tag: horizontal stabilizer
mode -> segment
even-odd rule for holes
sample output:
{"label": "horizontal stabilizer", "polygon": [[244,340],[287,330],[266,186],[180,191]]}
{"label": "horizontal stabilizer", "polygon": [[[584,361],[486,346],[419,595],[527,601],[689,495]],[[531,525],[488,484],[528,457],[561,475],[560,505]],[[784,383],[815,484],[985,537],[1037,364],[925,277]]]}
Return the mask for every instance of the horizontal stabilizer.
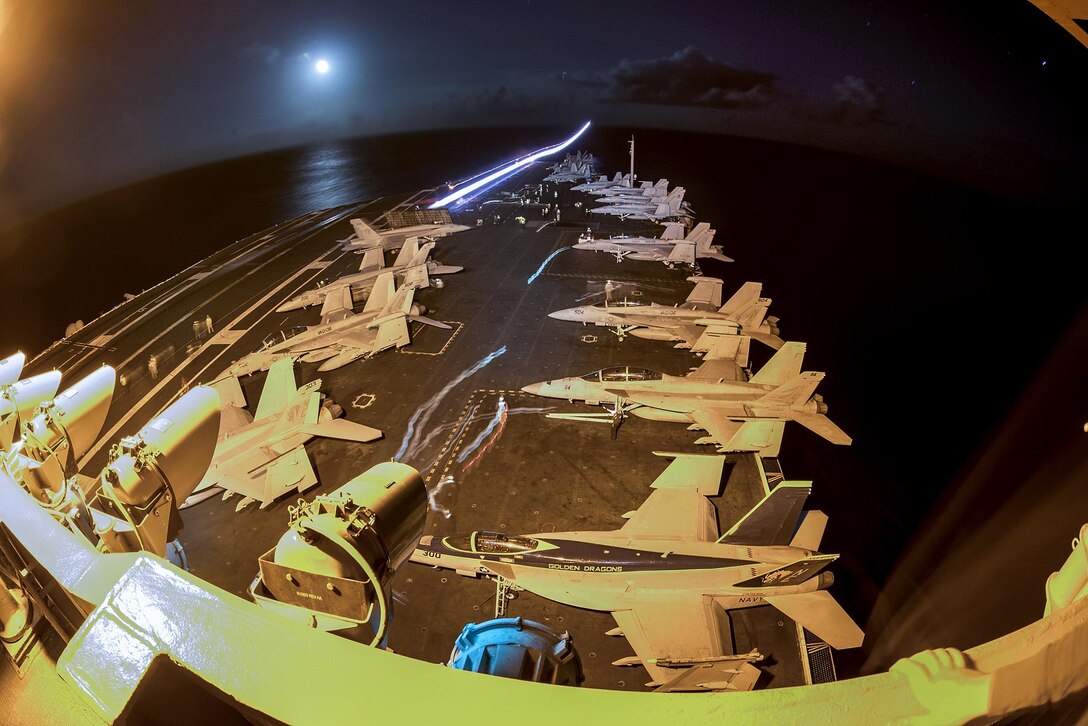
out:
{"label": "horizontal stabilizer", "polygon": [[453,329],[452,326],[444,322],[420,315],[410,315],[411,320],[425,324],[434,327],[447,330]]}
{"label": "horizontal stabilizer", "polygon": [[794,536],[789,546],[815,551],[819,549],[828,519],[827,515],[818,510],[810,510],[805,512]]}
{"label": "horizontal stabilizer", "polygon": [[848,445],[852,444],[852,438],[824,414],[806,412],[792,411],[788,414],[793,420],[834,444],[839,445]]}
{"label": "horizontal stabilizer", "polygon": [[801,594],[764,597],[767,602],[800,624],[812,633],[836,649],[845,649],[859,647],[864,640],[864,633],[826,589]]}
{"label": "horizontal stabilizer", "polygon": [[721,657],[715,661],[702,663],[680,671],[675,678],[657,687],[654,692],[662,693],[673,692],[691,692],[748,691],[754,688],[762,672],[750,662],[753,658],[747,655],[739,655],[735,657]]}
{"label": "horizontal stabilizer", "polygon": [[749,332],[748,335],[753,339],[776,350],[780,350],[784,344],[782,338],[777,335],[759,332]]}
{"label": "horizontal stabilizer", "polygon": [[382,438],[383,434],[381,430],[341,418],[329,421],[306,425],[301,432],[314,436],[366,443]]}
{"label": "horizontal stabilizer", "polygon": [[816,576],[827,566],[838,558],[838,554],[821,554],[811,556],[777,568],[745,580],[734,583],[734,587],[759,589],[764,588],[787,587],[799,585]]}

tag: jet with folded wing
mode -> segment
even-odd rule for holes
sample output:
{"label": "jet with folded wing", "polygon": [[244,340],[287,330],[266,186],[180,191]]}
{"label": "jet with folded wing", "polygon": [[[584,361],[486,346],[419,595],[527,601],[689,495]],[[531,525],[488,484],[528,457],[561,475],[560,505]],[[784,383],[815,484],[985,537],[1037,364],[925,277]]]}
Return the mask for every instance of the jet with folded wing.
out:
{"label": "jet with folded wing", "polygon": [[676,342],[675,347],[692,349],[697,352],[705,352],[712,337],[723,335],[746,335],[777,350],[782,347],[783,341],[778,335],[777,318],[766,316],[771,299],[761,297],[762,283],[748,281],[722,306],[721,301],[722,279],[693,276],[687,279],[696,285],[682,305],[671,306],[634,300],[606,301],[597,304],[566,309],[548,313],[554,319],[611,328],[621,341],[629,334],[639,338]]}
{"label": "jet with folded wing", "polygon": [[[424,536],[412,556],[412,562],[453,570],[465,575],[499,578],[516,587],[569,606],[611,612],[619,626],[608,634],[625,636],[637,655],[614,662],[618,665],[643,665],[659,690],[750,690],[759,676],[757,652],[734,654],[729,610],[767,605],[775,607],[833,647],[840,649],[859,647],[865,635],[827,590],[834,578],[823,570],[839,556],[818,553],[827,518],[820,512],[802,509],[811,490],[811,482],[781,482],[771,491],[759,457],[747,453],[736,457],[666,454],[675,458],[651,486],[652,493],[619,530],[591,532],[555,532],[517,536],[485,531],[450,537]],[[731,476],[759,474],[765,497],[723,534],[719,534],[717,512],[709,498],[721,494],[724,463],[732,459]]]}
{"label": "jet with folded wing", "polygon": [[[629,415],[651,420],[686,423],[691,428],[704,430],[709,434],[697,441],[726,447],[746,421],[778,422],[795,421],[835,444],[848,445],[852,439],[826,416],[827,408],[815,390],[825,374],[821,372],[801,372],[805,343],[787,342],[750,380],[745,381],[740,366],[711,350],[703,364],[686,376],[674,376],[635,366],[618,366],[602,369],[582,376],[543,381],[521,388],[531,394],[604,406],[610,410],[605,414],[551,413],[548,417],[573,420],[611,422],[614,435],[623,419]],[[780,435],[771,438],[762,455],[777,457]],[[715,341],[715,347],[737,340],[736,336],[725,336]]]}
{"label": "jet with folded wing", "polygon": [[[586,192],[593,192],[599,190],[625,188],[633,188],[630,179],[630,174],[622,174],[618,171],[610,181],[605,175],[601,175],[596,181],[586,182],[571,187],[571,191]],[[648,182],[643,182],[641,186],[636,188],[643,189],[652,185]]]}
{"label": "jet with folded wing", "polygon": [[362,299],[368,294],[383,271],[393,272],[396,277],[400,278],[402,283],[415,281],[417,287],[429,287],[430,277],[460,272],[464,267],[443,265],[429,258],[435,245],[432,241],[420,246],[416,238],[409,238],[402,246],[392,266],[386,268],[383,247],[379,245],[364,250],[362,260],[358,272],[330,281],[314,289],[305,291],[276,307],[276,312],[286,312],[324,303],[326,297],[330,294],[342,294],[342,288],[349,287],[355,298]]}
{"label": "jet with folded wing", "polygon": [[595,239],[588,233],[581,236],[572,249],[606,252],[615,256],[617,261],[628,260],[662,262],[671,267],[681,264],[695,267],[697,259],[707,258],[725,262],[734,261],[722,253],[722,246],[713,244],[715,232],[708,223],[698,223],[684,236],[684,225],[678,222],[668,223],[660,238],[623,236]]}
{"label": "jet with folded wing", "polygon": [[468,226],[449,223],[423,224],[378,231],[363,220],[355,217],[350,222],[355,233],[344,240],[340,240],[343,250],[363,250],[379,245],[388,250],[397,250],[410,238],[422,238],[428,240],[434,240],[454,233],[469,230]]}
{"label": "jet with folded wing", "polygon": [[384,434],[379,430],[338,417],[343,411],[328,402],[320,391],[320,378],[297,388],[292,358],[284,358],[271,365],[255,414],[246,410],[244,397],[236,377],[227,377],[211,384],[220,393],[221,415],[218,441],[209,468],[193,494],[198,494],[214,486],[222,487],[227,495],[242,494],[238,510],[256,500],[262,509],[287,492],[303,492],[318,482],[304,446],[313,437],[332,438],[364,443],[380,439]]}
{"label": "jet with folded wing", "polygon": [[679,216],[684,209],[682,206],[685,193],[684,187],[676,187],[667,194],[659,193],[653,196],[628,196],[607,198],[602,200],[605,204],[587,210],[591,213],[616,216],[626,219],[638,214],[650,214],[655,210],[668,209],[662,216]]}
{"label": "jet with folded wing", "polygon": [[448,324],[425,317],[426,308],[413,301],[416,284],[409,280],[398,289],[395,284],[393,271],[380,273],[361,313],[354,313],[351,287],[343,287],[325,297],[322,308],[320,324],[308,327],[293,335],[275,341],[238,361],[233,369],[240,372],[262,367],[286,354],[299,355],[303,362],[323,362],[318,370],[323,372],[336,369],[360,358],[369,357],[392,347],[403,347],[411,342],[408,326],[409,320],[445,329],[451,328]]}

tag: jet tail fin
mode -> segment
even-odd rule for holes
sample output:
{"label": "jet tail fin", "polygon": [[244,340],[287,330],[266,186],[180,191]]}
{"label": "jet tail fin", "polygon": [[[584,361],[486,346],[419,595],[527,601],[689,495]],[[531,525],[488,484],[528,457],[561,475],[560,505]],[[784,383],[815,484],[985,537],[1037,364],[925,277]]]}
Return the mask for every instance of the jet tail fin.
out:
{"label": "jet tail fin", "polygon": [[665,240],[681,240],[685,238],[685,231],[684,224],[680,222],[669,222],[664,225],[665,228],[658,239]]}
{"label": "jet tail fin", "polygon": [[786,342],[775,354],[749,381],[754,384],[779,386],[797,376],[800,372],[806,347],[806,343],[796,342]]}
{"label": "jet tail fin", "polygon": [[794,536],[806,501],[811,491],[811,482],[781,482],[723,535],[718,539],[718,543],[762,546],[787,545]]}
{"label": "jet tail fin", "polygon": [[719,313],[731,316],[733,320],[740,322],[740,317],[747,313],[760,297],[762,284],[758,282],[745,282],[719,309]]}
{"label": "jet tail fin", "polygon": [[419,264],[405,270],[403,275],[402,286],[409,286],[413,288],[422,288],[430,286],[430,273],[426,264]]}
{"label": "jet tail fin", "polygon": [[698,244],[710,231],[710,224],[705,222],[700,222],[693,227],[688,233],[685,240],[693,244]]}
{"label": "jet tail fin", "polygon": [[864,633],[827,590],[816,591],[790,595],[768,596],[763,599],[837,650],[859,647],[864,639]]}
{"label": "jet tail fin", "polygon": [[359,272],[366,272],[376,270],[383,269],[385,265],[383,246],[379,245],[374,247],[370,247],[363,250],[362,259],[359,268]]}
{"label": "jet tail fin", "polygon": [[412,264],[419,251],[419,240],[415,237],[409,237],[404,241],[398,254],[394,262],[394,266],[401,268],[406,267]]}
{"label": "jet tail fin", "polygon": [[392,272],[387,272],[381,274],[377,279],[364,307],[364,313],[369,312],[377,313],[385,308],[392,299],[395,293],[395,284]]}
{"label": "jet tail fin", "polygon": [[686,241],[678,241],[673,246],[666,260],[671,264],[681,263],[695,266],[695,245]]}
{"label": "jet tail fin", "polygon": [[379,242],[381,238],[379,234],[363,220],[359,218],[352,218],[350,222],[355,233],[359,239],[365,242]]}
{"label": "jet tail fin", "polygon": [[298,391],[294,371],[294,359],[289,357],[278,360],[270,366],[253,421],[258,421],[278,414],[285,410],[291,403]]}

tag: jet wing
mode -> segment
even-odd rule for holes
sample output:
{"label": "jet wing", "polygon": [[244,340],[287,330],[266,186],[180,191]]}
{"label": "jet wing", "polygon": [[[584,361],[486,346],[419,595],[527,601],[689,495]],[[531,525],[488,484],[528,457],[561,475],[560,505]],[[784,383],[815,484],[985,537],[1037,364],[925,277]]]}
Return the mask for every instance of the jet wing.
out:
{"label": "jet wing", "polygon": [[213,464],[198,489],[217,484],[225,489],[261,503],[261,507],[266,506],[280,496],[291,490],[302,492],[318,482],[304,447],[299,446],[278,457],[270,457],[262,447],[255,448],[245,455],[220,464]]}
{"label": "jet wing", "polygon": [[619,531],[632,537],[714,542],[718,536],[717,520],[714,508],[708,498],[720,492],[724,458],[717,456],[693,455],[678,455],[652,485],[653,491],[637,510],[623,515],[628,520]]}
{"label": "jet wing", "polygon": [[744,422],[735,419],[718,410],[711,408],[704,408],[692,411],[688,414],[694,423],[706,430],[709,438],[715,443],[723,445],[731,441],[740,430]]}
{"label": "jet wing", "polygon": [[343,348],[353,348],[370,349],[375,342],[376,336],[373,331],[366,329],[358,329],[351,331],[345,332],[340,335],[338,343]]}
{"label": "jet wing", "polygon": [[353,300],[350,286],[344,286],[330,292],[325,296],[321,311],[321,325],[326,325],[343,320],[353,315]]}
{"label": "jet wing", "polygon": [[345,440],[364,443],[382,438],[383,431],[341,418],[337,418],[330,421],[307,425],[302,428],[302,432],[315,436]]}
{"label": "jet wing", "polygon": [[[637,597],[634,608],[612,612],[614,618],[636,654],[634,661],[643,663],[652,680],[651,686],[665,686],[693,668],[712,664],[719,667],[706,668],[704,673],[687,674],[685,690],[751,690],[760,672],[742,656],[730,663],[731,633],[728,617],[723,609],[708,598],[687,596],[665,596],[652,599]],[[634,664],[624,659],[620,664]]]}

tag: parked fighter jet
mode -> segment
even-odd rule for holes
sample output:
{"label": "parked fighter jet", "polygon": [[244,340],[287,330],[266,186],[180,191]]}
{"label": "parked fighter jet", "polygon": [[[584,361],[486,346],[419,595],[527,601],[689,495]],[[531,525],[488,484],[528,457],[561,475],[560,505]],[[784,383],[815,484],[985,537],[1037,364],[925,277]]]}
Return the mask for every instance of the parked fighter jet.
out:
{"label": "parked fighter jet", "polygon": [[760,673],[750,662],[761,659],[757,652],[733,655],[729,610],[770,604],[837,649],[859,647],[865,635],[827,591],[834,578],[823,570],[839,556],[817,553],[827,519],[821,512],[801,510],[811,490],[810,482],[781,482],[770,492],[760,458],[751,454],[732,457],[731,477],[740,470],[757,471],[767,496],[720,537],[716,509],[708,498],[720,495],[725,457],[662,453],[675,458],[651,486],[653,490],[638,510],[623,515],[628,521],[616,531],[550,533],[515,536],[485,531],[450,537],[424,536],[411,558],[413,562],[453,570],[465,575],[501,578],[510,585],[569,606],[611,612],[619,626],[608,634],[625,636],[637,655],[614,662],[618,665],[644,665],[651,678],[650,686],[662,686],[661,690],[749,690]]}
{"label": "parked fighter jet", "polygon": [[424,224],[398,228],[389,230],[378,231],[369,226],[364,220],[356,218],[349,220],[355,232],[352,236],[340,241],[344,250],[363,250],[380,244],[387,250],[399,249],[407,239],[415,237],[431,240],[470,229],[468,226],[453,224]]}
{"label": "parked fighter jet", "polygon": [[[602,175],[595,181],[576,185],[571,188],[572,191],[589,192],[600,189],[624,187],[631,188],[630,178],[630,174],[622,174],[618,171],[610,181],[606,176]],[[645,182],[642,187],[649,186],[649,182]]]}
{"label": "parked fighter jet", "polygon": [[266,368],[285,354],[300,354],[303,362],[325,361],[318,370],[323,372],[333,370],[360,358],[371,356],[392,347],[402,347],[411,343],[407,320],[412,320],[448,330],[447,324],[425,317],[426,307],[412,301],[416,287],[410,282],[396,289],[393,273],[386,271],[379,276],[361,313],[354,313],[350,287],[342,287],[339,292],[325,296],[321,312],[321,322],[291,335],[285,333],[268,342],[264,347],[238,361],[232,368],[232,373],[241,374]]}
{"label": "parked fighter jet", "polygon": [[684,237],[684,225],[678,222],[667,224],[660,238],[622,236],[599,240],[586,233],[581,236],[572,249],[607,252],[614,255],[619,262],[625,259],[662,262],[671,267],[681,263],[694,267],[697,259],[704,258],[714,259],[724,262],[733,262],[732,258],[724,255],[721,246],[712,244],[716,231],[710,228],[709,223],[699,223]]}
{"label": "parked fighter jet", "polygon": [[[645,419],[686,423],[709,432],[699,442],[726,445],[737,432],[743,422],[755,420],[796,421],[834,444],[847,445],[852,439],[825,416],[827,407],[814,391],[825,374],[821,372],[800,372],[806,344],[788,341],[748,383],[721,361],[709,360],[686,376],[672,376],[647,369],[625,366],[605,368],[585,375],[539,382],[521,388],[531,394],[611,407],[606,414],[548,414],[548,417],[587,421],[610,421],[615,432],[625,416],[631,414]],[[775,450],[763,455],[778,455]]]}
{"label": "parked fighter jet", "polygon": [[610,301],[556,311],[549,314],[550,318],[611,328],[621,341],[628,334],[641,338],[678,342],[675,347],[699,349],[698,343],[708,335],[746,335],[776,349],[784,345],[777,333],[777,318],[766,318],[771,299],[760,297],[761,283],[747,282],[723,305],[719,306],[723,282],[719,279],[694,276],[687,279],[696,283],[684,304],[675,307],[632,300]]}
{"label": "parked fighter jet", "polygon": [[293,358],[284,358],[271,365],[255,414],[246,411],[243,394],[236,378],[228,377],[211,384],[220,392],[221,412],[219,437],[211,463],[195,494],[214,486],[220,486],[230,495],[237,492],[243,496],[237,510],[256,500],[262,509],[280,496],[291,491],[303,492],[318,482],[304,446],[314,436],[366,443],[383,437],[380,430],[339,418],[342,410],[328,402],[320,392],[320,378],[298,388],[295,381]]}
{"label": "parked fighter jet", "polygon": [[658,194],[651,197],[637,196],[633,198],[627,198],[613,197],[614,202],[589,209],[589,212],[599,214],[629,218],[636,214],[645,214],[664,209],[671,210],[663,216],[678,216],[681,212],[685,189],[681,187],[677,187],[667,194]]}
{"label": "parked fighter jet", "polygon": [[614,187],[605,187],[587,192],[598,197],[597,201],[602,203],[609,204],[621,201],[638,201],[668,194],[668,180],[663,178],[651,185],[648,181],[640,187],[634,188],[624,186]]}
{"label": "parked fighter jet", "polygon": [[401,248],[399,254],[391,267],[385,268],[384,251],[380,245],[365,250],[358,272],[333,280],[314,289],[306,291],[285,302],[276,308],[276,312],[286,312],[323,303],[328,294],[339,294],[343,288],[349,287],[355,298],[361,299],[371,290],[383,270],[392,272],[402,278],[402,284],[413,284],[417,287],[428,287],[430,276],[452,274],[462,271],[464,267],[442,265],[428,258],[436,243],[428,242],[420,247],[416,238],[409,238]]}

